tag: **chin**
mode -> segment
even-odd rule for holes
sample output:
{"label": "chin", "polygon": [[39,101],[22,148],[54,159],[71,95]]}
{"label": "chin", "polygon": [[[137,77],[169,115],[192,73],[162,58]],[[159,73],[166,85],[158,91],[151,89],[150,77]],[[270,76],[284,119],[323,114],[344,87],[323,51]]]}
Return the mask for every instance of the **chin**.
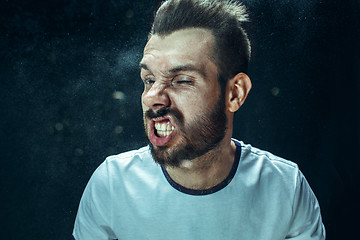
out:
{"label": "chin", "polygon": [[176,153],[171,153],[171,149],[169,147],[165,146],[155,146],[150,142],[149,144],[152,156],[155,162],[160,165],[163,166],[179,167],[181,162],[181,161],[179,158],[175,157]]}

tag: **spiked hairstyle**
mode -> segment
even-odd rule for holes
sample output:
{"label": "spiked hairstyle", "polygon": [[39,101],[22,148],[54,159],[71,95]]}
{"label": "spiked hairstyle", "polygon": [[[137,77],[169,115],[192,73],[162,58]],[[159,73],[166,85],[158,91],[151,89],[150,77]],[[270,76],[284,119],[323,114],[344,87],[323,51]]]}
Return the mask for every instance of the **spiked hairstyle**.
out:
{"label": "spiked hairstyle", "polygon": [[219,73],[218,77],[222,88],[226,85],[227,81],[238,73],[242,72],[247,74],[248,63],[250,59],[251,48],[249,40],[246,33],[242,27],[242,23],[248,21],[248,16],[245,7],[238,2],[231,0],[167,0],[162,3],[156,13],[149,37],[153,35],[165,36],[175,31],[187,28],[203,28],[211,30],[214,36],[214,41],[213,52],[210,54],[218,67]]}

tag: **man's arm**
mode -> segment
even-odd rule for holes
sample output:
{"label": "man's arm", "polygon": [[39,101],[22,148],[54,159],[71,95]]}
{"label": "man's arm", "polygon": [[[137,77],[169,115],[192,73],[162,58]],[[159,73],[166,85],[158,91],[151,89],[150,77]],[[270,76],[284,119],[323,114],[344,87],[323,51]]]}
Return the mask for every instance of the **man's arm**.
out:
{"label": "man's arm", "polygon": [[111,211],[110,193],[107,178],[108,180],[106,161],[95,171],[88,183],[85,189],[82,197],[80,203],[77,215],[75,222],[73,233],[73,237],[77,240],[101,240],[116,239],[110,227],[108,222],[109,216],[107,216]]}
{"label": "man's arm", "polygon": [[325,240],[325,229],[322,221],[319,204],[314,194],[305,178],[300,171],[298,173],[295,192],[293,203],[293,216],[289,232],[286,239],[299,240]]}

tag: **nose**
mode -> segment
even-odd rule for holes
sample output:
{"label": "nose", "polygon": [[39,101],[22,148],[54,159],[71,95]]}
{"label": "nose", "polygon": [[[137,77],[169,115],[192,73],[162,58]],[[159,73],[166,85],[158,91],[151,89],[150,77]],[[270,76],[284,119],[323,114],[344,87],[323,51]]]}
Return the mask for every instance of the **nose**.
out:
{"label": "nose", "polygon": [[169,107],[170,103],[170,99],[168,94],[166,90],[167,89],[165,84],[160,82],[161,81],[155,81],[151,86],[147,86],[144,91],[142,95],[142,100],[143,104],[147,106],[148,108],[152,108],[154,110],[161,109],[159,108]]}

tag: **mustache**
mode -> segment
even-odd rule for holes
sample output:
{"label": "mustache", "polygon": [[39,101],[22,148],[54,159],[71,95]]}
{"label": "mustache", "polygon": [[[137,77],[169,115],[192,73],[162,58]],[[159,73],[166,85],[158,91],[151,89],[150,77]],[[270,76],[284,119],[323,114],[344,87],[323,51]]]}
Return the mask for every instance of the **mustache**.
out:
{"label": "mustache", "polygon": [[145,112],[145,116],[149,119],[158,118],[158,117],[162,117],[168,114],[174,116],[181,124],[183,121],[183,117],[181,113],[176,109],[168,107],[163,107],[165,108],[161,108],[155,112],[153,109],[150,109]]}

